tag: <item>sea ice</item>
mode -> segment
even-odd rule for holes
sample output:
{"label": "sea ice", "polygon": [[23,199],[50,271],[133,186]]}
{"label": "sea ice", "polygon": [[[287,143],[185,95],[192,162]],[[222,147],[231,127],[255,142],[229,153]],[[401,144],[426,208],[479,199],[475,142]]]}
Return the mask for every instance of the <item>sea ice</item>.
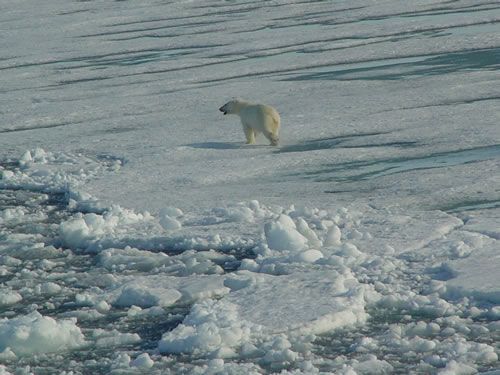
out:
{"label": "sea ice", "polygon": [[[0,373],[76,373],[257,374],[467,373],[498,372],[499,290],[499,163],[498,58],[500,9],[489,0],[433,2],[370,1],[342,2],[302,1],[203,2],[171,1],[116,2],[29,0],[2,3],[2,70],[0,144]],[[235,94],[276,105],[283,117],[281,146],[275,149],[263,144],[243,145],[239,130],[221,121],[217,104]]]}
{"label": "sea ice", "polygon": [[304,250],[307,248],[307,239],[296,230],[296,225],[290,217],[282,214],[277,221],[266,223],[265,228],[265,232],[267,243],[270,248],[275,250],[296,252]]}
{"label": "sea ice", "polygon": [[43,316],[37,312],[32,312],[31,314],[20,316],[10,319],[5,318],[0,321],[0,352],[10,348],[17,356],[28,355],[35,353],[47,353],[78,348],[86,344],[84,336],[80,329],[76,324],[76,319],[59,320],[59,321],[47,316]]}

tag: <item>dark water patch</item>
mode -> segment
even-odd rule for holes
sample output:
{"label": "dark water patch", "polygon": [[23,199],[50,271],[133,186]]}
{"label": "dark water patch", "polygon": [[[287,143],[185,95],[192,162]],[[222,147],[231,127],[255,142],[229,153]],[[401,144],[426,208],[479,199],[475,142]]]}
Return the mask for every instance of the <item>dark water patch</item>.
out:
{"label": "dark water patch", "polygon": [[89,9],[79,9],[81,10],[77,10],[61,12],[57,13],[57,15],[62,16],[68,15],[72,15],[80,13],[86,13],[90,11]]}
{"label": "dark water patch", "polygon": [[[458,275],[445,263],[441,263],[440,265],[436,266],[428,267],[425,271],[426,273],[432,277],[432,279],[436,280],[445,281],[450,280],[456,277]],[[409,256],[407,259],[411,259]]]}
{"label": "dark water patch", "polygon": [[[39,191],[30,190],[26,189],[0,188],[0,209],[21,207],[27,210],[27,213],[33,213],[39,211],[46,211],[47,217],[43,222],[47,224],[57,223],[61,220],[61,216],[57,212],[53,212],[64,208],[67,206],[69,197],[65,191],[45,192],[42,189]],[[23,225],[22,223],[17,225]]]}
{"label": "dark water patch", "polygon": [[469,14],[473,13],[491,11],[500,9],[497,2],[493,2],[489,3],[477,4],[465,6],[461,6],[457,8],[453,7],[440,7],[428,10],[414,11],[410,12],[406,12],[399,14],[399,17],[412,18],[416,18],[424,16],[437,16],[453,14],[458,14],[465,13]]}
{"label": "dark water patch", "polygon": [[[256,57],[237,57],[221,61],[210,62],[206,63],[160,69],[150,70],[141,72],[113,75],[115,76],[104,76],[100,77],[101,80],[111,80],[117,78],[129,77],[147,75],[153,75],[178,71],[185,70],[202,68],[216,65],[225,64],[248,60],[250,58],[258,58]],[[200,84],[219,84],[228,80],[253,77],[292,74],[295,72],[306,69],[320,68],[333,66],[329,63],[327,64],[317,64],[302,68],[279,69],[267,71],[249,73],[241,75],[226,76],[219,78],[206,79],[196,81]],[[412,59],[416,57],[402,57],[396,59],[392,58],[379,60],[372,60],[358,61],[351,63],[336,64],[340,66],[355,64],[376,63],[380,61],[406,59]],[[82,82],[79,80],[68,80],[60,82],[66,84],[77,83]],[[60,87],[60,84],[48,86],[46,87],[55,88]],[[166,92],[176,92],[179,90],[171,90]],[[277,52],[276,55],[282,54],[284,52]],[[99,78],[93,78],[90,80],[98,80]],[[291,78],[285,78],[284,81]],[[79,67],[86,67],[83,65]]]}
{"label": "dark water patch", "polygon": [[366,144],[348,145],[339,145],[338,149],[339,148],[367,148],[388,147],[405,148],[409,148],[421,146],[422,145],[415,141],[396,141],[392,142],[388,142],[375,144],[368,143]]}
{"label": "dark water patch", "polygon": [[234,259],[229,260],[225,260],[221,262],[216,261],[218,260],[214,260],[212,261],[222,267],[225,273],[234,272],[238,270],[240,266],[242,261],[246,259],[250,259],[254,260],[258,257],[254,251],[254,246],[248,247],[232,248],[221,252],[227,255],[231,255]]}
{"label": "dark water patch", "polygon": [[[59,224],[75,214],[67,209],[67,197],[64,193],[40,192],[23,189],[0,189],[0,214],[7,209],[19,210],[15,217],[4,216],[0,226],[0,261],[5,256],[9,256],[6,266],[10,272],[0,276],[0,283],[4,283],[12,290],[21,294],[23,298],[20,302],[0,307],[0,319],[9,319],[31,313],[34,309],[45,316],[60,320],[73,316],[78,316],[78,325],[91,345],[71,350],[28,356],[21,356],[13,361],[8,360],[4,361],[5,365],[14,367],[27,366],[38,374],[48,374],[61,373],[70,369],[78,373],[108,374],[110,370],[110,365],[117,352],[128,353],[155,349],[162,334],[175,328],[189,312],[190,306],[181,305],[163,309],[163,313],[133,317],[127,317],[127,309],[117,309],[113,307],[103,316],[92,316],[91,308],[75,302],[76,295],[96,287],[105,288],[109,286],[104,279],[110,275],[105,270],[100,269],[95,256],[68,249],[61,249],[59,241]],[[141,339],[138,343],[112,343],[106,347],[95,345],[94,329],[115,330],[124,333],[138,333]],[[57,283],[63,289],[54,295],[50,294],[27,292],[48,281]],[[106,163],[117,159],[107,155],[99,155]],[[87,309],[91,314],[87,316],[82,315]],[[44,262],[51,264],[50,268],[45,268]],[[2,167],[6,167],[8,163],[2,162]],[[29,271],[29,277],[22,276]],[[46,250],[52,245],[52,250]],[[43,248],[38,245],[44,243]]]}
{"label": "dark water patch", "polygon": [[19,57],[15,56],[11,56],[7,57],[8,56],[2,56],[4,57],[0,57],[0,61],[6,61],[13,60]]}
{"label": "dark water patch", "polygon": [[344,38],[343,40],[347,41],[351,40],[356,41],[361,41],[361,43],[345,44],[329,47],[323,45],[319,47],[308,46],[308,47],[300,49],[296,51],[297,53],[310,54],[321,53],[331,51],[335,51],[352,49],[359,48],[365,48],[368,46],[387,43],[389,41],[394,43],[414,38],[411,36],[398,36],[396,37],[390,37],[390,39],[368,40],[365,38]]}
{"label": "dark water patch", "polygon": [[468,104],[473,104],[482,102],[487,101],[496,101],[500,100],[500,96],[487,96],[485,97],[481,97],[465,99],[453,100],[448,101],[444,101],[440,103],[429,104],[414,106],[405,107],[389,109],[384,110],[375,112],[376,113],[380,113],[396,111],[419,109],[426,108],[439,107],[454,106]]}
{"label": "dark water patch", "polygon": [[188,147],[202,149],[211,149],[226,150],[230,149],[253,148],[260,148],[266,145],[247,145],[243,142],[202,142],[200,143],[195,143],[187,144],[183,147]]}
{"label": "dark water patch", "polygon": [[[294,15],[283,17],[278,17],[273,19],[273,21],[302,21],[306,19],[315,19],[321,16],[329,16],[333,14],[347,12],[352,12],[350,11],[365,9],[365,6],[355,6],[351,7],[348,7],[336,9],[317,11],[308,12],[307,10],[302,13],[298,15]],[[295,26],[296,24],[292,25]]]}
{"label": "dark water patch", "polygon": [[[151,62],[160,60],[165,55],[162,53],[156,52],[158,53],[153,53],[141,54],[132,56],[128,56],[117,59],[108,59],[89,63],[84,67],[92,67],[115,66],[128,66],[139,65]],[[170,55],[171,56],[182,56],[191,54],[193,52],[183,51]]]}
{"label": "dark water patch", "polygon": [[103,81],[114,78],[115,77],[105,76],[98,76],[98,77],[78,78],[80,79],[63,80],[59,81],[57,85],[53,85],[56,86],[63,86],[67,85],[85,83],[92,82]]}
{"label": "dark water patch", "polygon": [[439,210],[449,213],[459,213],[467,211],[484,210],[500,208],[500,199],[493,199],[491,200],[467,200],[460,202],[453,203],[445,206],[438,207]]}
{"label": "dark water patch", "polygon": [[96,159],[104,164],[108,167],[111,167],[117,163],[121,165],[122,166],[126,164],[127,162],[128,161],[124,158],[109,154],[102,153],[96,155]]}
{"label": "dark water patch", "polygon": [[153,27],[149,27],[137,28],[123,30],[100,32],[101,33],[85,34],[77,37],[83,38],[118,35],[124,34],[144,32],[148,32],[166,30],[177,28],[185,28],[196,27],[211,26],[217,24],[221,24],[227,22],[227,20],[215,20],[213,19],[211,20],[185,23],[173,25],[165,25]]}
{"label": "dark water patch", "polygon": [[96,132],[98,134],[118,134],[132,132],[138,130],[136,127],[115,127],[107,129],[106,129]]}
{"label": "dark water patch", "polygon": [[412,171],[447,167],[476,162],[500,157],[500,145],[494,145],[482,147],[430,154],[426,156],[393,158],[372,161],[352,162],[344,163],[331,166],[319,171],[312,172],[308,172],[308,176],[316,176],[318,182],[325,182],[334,181],[343,182],[365,180],[400,173]]}
{"label": "dark water patch", "polygon": [[[400,68],[396,73],[382,72],[376,70],[380,68],[384,69],[395,68],[402,66],[412,67],[413,62],[421,62],[430,59],[436,58],[436,54],[424,54],[420,55],[414,55],[373,59],[366,59],[340,63],[323,63],[315,64],[313,63],[308,66],[292,68],[284,68],[253,72],[242,74],[199,80],[198,83],[225,82],[229,80],[257,77],[276,76],[288,75],[292,77],[278,79],[282,81],[293,81],[323,79],[339,80],[346,79],[372,79],[377,74],[383,79],[401,79],[404,75]],[[493,53],[498,53],[498,48],[490,48],[488,49],[472,49],[465,51],[448,52],[437,56],[456,56],[462,54],[473,56],[477,52],[480,56],[484,51],[487,56]],[[323,68],[335,66],[339,68],[332,71],[301,74],[297,74],[297,72],[306,70]],[[470,69],[466,66],[454,65],[455,70],[448,68],[450,72],[465,69]],[[488,62],[496,65],[487,66],[488,69],[495,70],[495,66],[500,63],[489,58]],[[348,74],[363,72],[365,71],[369,72],[366,76],[348,76]],[[317,40],[313,43],[322,42],[335,41],[343,38],[334,38],[326,40]],[[344,68],[347,66],[355,66],[359,64],[359,68]],[[296,45],[306,45],[314,42],[304,42]],[[215,64],[234,62],[230,61],[216,62]],[[277,54],[290,53],[288,50]],[[241,60],[249,59],[247,56]],[[427,68],[432,72],[432,68]],[[440,74],[445,73],[442,70]],[[409,74],[413,71],[410,69]]]}
{"label": "dark water patch", "polygon": [[128,332],[138,333],[142,340],[140,344],[140,350],[157,350],[158,342],[162,337],[164,333],[171,331],[181,323],[190,310],[190,306],[177,306],[166,309],[165,313],[160,315],[151,317],[147,316],[142,318],[140,317],[128,320],[124,328]]}
{"label": "dark water patch", "polygon": [[395,61],[388,64],[375,64],[371,66],[365,66],[343,69],[341,68],[333,70],[321,72],[303,74],[281,80],[288,81],[329,80],[396,80],[411,77],[441,75],[467,70],[490,70],[494,71],[500,69],[500,48],[496,47],[472,51],[467,51],[451,52],[432,56],[419,61],[404,61],[405,58],[401,58],[401,61]]}
{"label": "dark water patch", "polygon": [[[210,49],[216,47],[222,47],[226,44],[203,44],[201,45],[191,45],[175,47],[164,49],[153,49],[140,52],[135,52],[116,54],[112,56],[101,56],[81,58],[72,60],[70,65],[58,68],[64,70],[71,70],[85,68],[102,68],[114,66],[130,66],[146,64],[194,54],[201,50]],[[116,40],[128,40],[145,37],[144,35],[142,36],[119,39]],[[157,35],[152,35],[152,37],[160,37]],[[99,79],[110,78],[108,77],[102,77]]]}
{"label": "dark water patch", "polygon": [[372,143],[349,145],[344,145],[342,141],[338,140],[339,141],[333,141],[312,143],[308,143],[301,145],[287,146],[283,149],[282,149],[277,153],[292,152],[297,152],[314,151],[328,149],[352,149],[387,147],[406,148],[417,147],[419,144],[413,141],[400,141],[381,143]]}
{"label": "dark water patch", "polygon": [[[374,16],[367,16],[357,17],[345,20],[334,19],[324,20],[308,24],[339,25],[356,24],[371,23],[379,21],[382,22],[387,22],[387,20],[398,18],[416,18],[434,16],[440,16],[466,13],[489,12],[500,9],[496,2],[479,4],[458,7],[444,6],[439,6],[431,9],[403,11],[403,12],[388,13]],[[459,26],[451,25],[446,27],[461,27]],[[282,27],[288,27],[290,26],[284,25]]]}
{"label": "dark water patch", "polygon": [[110,38],[107,40],[114,42],[131,41],[141,39],[168,39],[189,35],[194,35],[197,33],[161,33],[163,34],[151,33],[153,34],[145,33],[147,34],[143,34],[137,35],[124,37]]}
{"label": "dark water patch", "polygon": [[0,133],[10,133],[37,130],[55,128],[73,125],[76,125],[88,122],[88,120],[81,120],[83,121],[64,122],[35,126],[26,127],[12,128],[2,129],[1,128]]}
{"label": "dark water patch", "polygon": [[[102,65],[133,65],[135,61],[147,60],[156,61],[160,59],[168,58],[177,54],[187,53],[192,50],[210,49],[216,47],[222,47],[226,44],[196,44],[192,45],[186,45],[167,48],[152,48],[131,50],[126,52],[114,52],[91,55],[86,55],[63,59],[56,59],[48,61],[33,62],[23,63],[0,67],[0,70],[8,70],[12,69],[36,67],[59,65],[58,69],[71,69],[87,67],[98,67]],[[154,56],[157,60],[152,60]]]}
{"label": "dark water patch", "polygon": [[[397,308],[391,309],[370,307],[366,310],[370,316],[365,325],[348,329],[342,328],[327,334],[319,335],[313,343],[312,352],[321,357],[335,360],[341,356],[353,360],[365,361],[367,353],[375,355],[378,360],[385,360],[394,368],[388,373],[401,374],[436,374],[449,361],[453,359],[453,355],[437,350],[432,349],[420,351],[405,350],[392,342],[393,330],[395,325],[403,327],[410,323],[422,322],[439,324],[441,330],[435,333],[429,334],[424,338],[440,343],[445,344],[450,341],[450,337],[446,332],[446,327],[454,330],[453,322],[448,323],[445,319],[437,319],[433,316],[420,315],[419,311],[414,311]],[[457,333],[461,340],[473,343],[483,343],[491,346],[495,345],[497,333],[486,329],[484,334],[477,335],[476,323],[487,326],[488,321],[471,323],[467,321],[467,325],[471,327]],[[430,355],[436,353],[443,357],[443,364],[433,366],[425,361]],[[498,363],[479,364],[480,371],[486,371],[498,368]],[[369,351],[361,344],[367,337],[372,339],[377,343],[373,347],[368,343]],[[327,372],[331,371],[327,363],[319,369]],[[408,340],[418,336],[409,334]]]}
{"label": "dark water patch", "polygon": [[[240,6],[254,6],[251,8],[260,8],[260,6],[256,7],[255,6],[255,1],[238,1],[240,2],[226,1],[228,2],[216,3],[203,4],[201,3],[194,3],[192,8],[195,9],[213,9],[224,8]],[[243,9],[247,9],[249,8],[245,8]]]}
{"label": "dark water patch", "polygon": [[[114,359],[119,352],[131,355],[144,352],[155,353],[158,343],[164,333],[172,330],[181,323],[192,307],[183,303],[161,309],[157,307],[152,314],[141,310],[134,316],[127,315],[128,307],[120,308],[113,306],[104,315],[95,314],[92,301],[78,303],[77,294],[84,294],[88,291],[105,290],[109,288],[109,280],[117,274],[101,267],[96,256],[77,249],[65,248],[60,240],[59,224],[80,213],[68,210],[68,196],[62,192],[38,192],[25,189],[0,189],[0,213],[10,208],[23,210],[7,226],[4,221],[0,227],[0,261],[3,255],[10,255],[9,274],[0,275],[0,283],[5,283],[10,290],[21,293],[23,298],[19,303],[0,307],[0,319],[21,316],[36,310],[44,316],[51,317],[59,321],[75,316],[89,344],[80,348],[19,358],[14,361],[5,361],[5,365],[14,367],[27,366],[38,374],[52,374],[72,370],[76,373],[109,374]],[[217,257],[212,261],[222,267],[226,274],[238,269],[243,259],[254,259],[253,244],[247,246],[221,246],[217,251],[228,256]],[[99,329],[107,331],[115,330],[121,333],[138,334],[140,338],[139,342],[109,338],[109,345],[100,345],[94,334]],[[63,289],[56,295],[26,292],[49,281],[57,284]],[[105,153],[95,157],[106,165],[124,160]],[[3,162],[0,166],[15,170],[17,163]],[[146,276],[149,272],[132,271],[128,275]],[[164,245],[171,239],[163,238],[157,240]],[[185,250],[192,250],[194,245],[185,243]],[[123,246],[135,246],[124,238]],[[176,250],[170,251],[165,247],[166,253],[173,256]],[[198,251],[209,251],[201,244]],[[33,271],[28,278],[22,275],[29,271]],[[49,245],[53,246],[48,254],[45,250]],[[150,242],[146,236],[141,239],[146,243]],[[25,234],[19,241],[12,239]],[[44,261],[51,265],[45,269]],[[32,247],[37,250],[33,253],[29,251]],[[37,246],[43,242],[44,248]]]}
{"label": "dark water patch", "polygon": [[198,15],[179,16],[167,17],[162,17],[150,18],[142,20],[126,21],[103,25],[107,27],[111,28],[119,26],[128,26],[132,25],[152,23],[173,21],[184,20],[194,18],[201,18],[206,17],[206,14],[202,14]]}
{"label": "dark water patch", "polygon": [[[301,142],[301,143],[293,145],[287,145],[280,148],[276,153],[301,152],[336,148],[336,147],[341,144],[358,138],[365,137],[375,136],[392,133],[389,131],[387,132],[376,132],[354,133],[330,137],[314,139]],[[375,147],[376,143],[371,145]]]}

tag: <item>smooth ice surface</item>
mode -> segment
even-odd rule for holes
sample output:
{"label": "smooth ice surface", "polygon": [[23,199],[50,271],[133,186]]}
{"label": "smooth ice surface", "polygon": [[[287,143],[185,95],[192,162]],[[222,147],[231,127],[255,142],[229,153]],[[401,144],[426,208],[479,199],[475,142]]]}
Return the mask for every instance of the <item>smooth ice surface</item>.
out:
{"label": "smooth ice surface", "polygon": [[468,258],[451,261],[448,265],[453,276],[447,283],[447,287],[451,293],[455,293],[462,294],[466,296],[474,296],[488,300],[496,304],[500,303],[500,292],[498,284],[498,264],[500,261],[500,256],[498,244],[494,243],[479,250],[475,250]]}
{"label": "smooth ice surface", "polygon": [[[128,373],[195,374],[336,373],[340,374],[399,373],[455,374],[499,371],[500,293],[500,114],[499,110],[500,6],[490,1],[252,1],[26,1],[1,2],[0,111],[0,373],[124,374]],[[222,115],[217,108],[235,96],[277,107],[283,120],[279,147],[270,147],[261,135],[255,145],[245,145],[243,132],[237,118]]]}

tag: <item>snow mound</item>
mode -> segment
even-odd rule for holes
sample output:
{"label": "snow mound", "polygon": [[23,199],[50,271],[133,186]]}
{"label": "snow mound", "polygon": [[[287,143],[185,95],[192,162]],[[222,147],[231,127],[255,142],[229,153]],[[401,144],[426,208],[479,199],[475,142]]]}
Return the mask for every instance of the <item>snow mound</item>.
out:
{"label": "snow mound", "polygon": [[165,230],[170,231],[174,231],[180,229],[182,226],[181,222],[176,219],[176,218],[168,216],[169,215],[164,215],[160,217],[160,224]]}
{"label": "snow mound", "polygon": [[84,337],[80,329],[76,324],[76,319],[71,319],[58,321],[50,317],[44,316],[37,312],[34,312],[30,314],[10,319],[4,319],[0,320],[0,353],[8,348],[17,355],[29,355],[37,353],[45,353],[56,352],[82,347],[85,343]]}
{"label": "snow mound", "polygon": [[213,300],[208,300],[194,305],[189,314],[180,325],[173,330],[164,334],[158,345],[158,347],[161,353],[188,353],[199,356],[206,356],[212,354],[222,358],[234,356],[234,348],[241,346],[244,342],[249,342],[250,338],[258,332],[258,327],[251,324],[240,319],[236,305],[229,303],[219,303]]}
{"label": "snow mound", "polygon": [[93,213],[84,214],[78,213],[72,218],[61,223],[59,227],[60,236],[64,244],[71,248],[81,248],[85,249],[90,248],[93,243],[103,238],[116,238],[127,233],[131,226],[138,225],[152,221],[153,217],[147,212],[141,213],[137,213],[132,210],[126,209],[119,206],[113,206],[102,215]]}
{"label": "snow mound", "polygon": [[298,252],[306,249],[308,241],[297,229],[296,225],[288,215],[281,214],[277,221],[266,223],[264,228],[268,247],[274,250]]}

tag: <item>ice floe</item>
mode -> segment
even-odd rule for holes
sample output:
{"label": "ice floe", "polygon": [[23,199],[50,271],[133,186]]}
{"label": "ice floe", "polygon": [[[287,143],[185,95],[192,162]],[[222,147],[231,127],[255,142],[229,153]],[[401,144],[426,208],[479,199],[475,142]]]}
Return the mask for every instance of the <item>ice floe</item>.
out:
{"label": "ice floe", "polygon": [[[58,373],[65,374],[280,374],[497,373],[499,368],[499,207],[498,26],[500,8],[491,1],[432,2],[358,1],[354,3],[306,1],[200,2],[39,2],[30,1],[2,3],[0,22],[3,26],[0,144],[0,374]],[[283,128],[280,147],[243,144],[241,129],[216,112],[221,102],[236,94],[274,105],[281,111]]]}

